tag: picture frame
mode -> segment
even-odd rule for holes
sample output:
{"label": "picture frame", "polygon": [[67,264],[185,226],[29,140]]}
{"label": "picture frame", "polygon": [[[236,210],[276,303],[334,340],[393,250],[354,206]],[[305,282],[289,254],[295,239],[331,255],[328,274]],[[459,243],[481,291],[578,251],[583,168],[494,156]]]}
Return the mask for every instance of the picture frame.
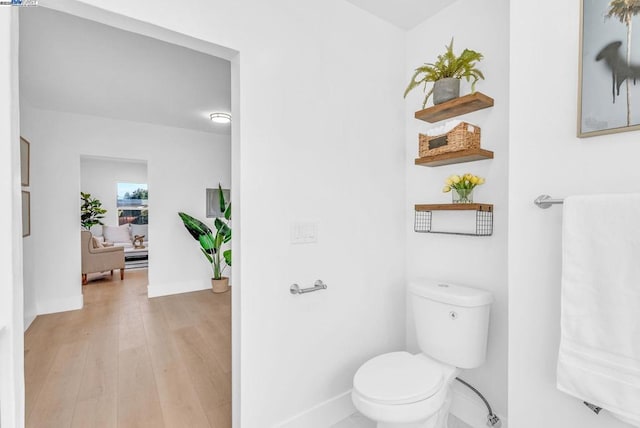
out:
{"label": "picture frame", "polygon": [[23,238],[30,236],[31,232],[30,221],[31,220],[30,215],[30,192],[22,190],[22,234]]}
{"label": "picture frame", "polygon": [[[598,0],[581,0],[580,27],[580,39],[577,136],[581,138],[640,130],[640,85],[635,85],[634,80],[640,77],[640,56],[637,52],[640,47],[640,31],[633,32],[633,26],[626,23],[628,19],[640,23],[640,16],[634,15],[635,9],[631,6],[626,7],[624,1]],[[630,45],[635,51],[627,52],[628,40]]]}
{"label": "picture frame", "polygon": [[[212,188],[206,188],[206,218],[212,218],[223,217],[224,213],[220,212],[220,209],[218,197],[218,188],[210,189]],[[227,202],[230,200],[230,189],[223,189],[222,190],[224,197]]]}
{"label": "picture frame", "polygon": [[21,185],[25,187],[30,186],[30,144],[27,140],[20,136],[20,143],[21,177]]}

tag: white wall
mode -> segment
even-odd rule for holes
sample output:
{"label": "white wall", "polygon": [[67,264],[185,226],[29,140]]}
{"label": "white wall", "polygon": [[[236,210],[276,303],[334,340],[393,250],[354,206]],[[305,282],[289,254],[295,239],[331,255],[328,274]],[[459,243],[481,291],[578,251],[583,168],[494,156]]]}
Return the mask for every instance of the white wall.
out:
{"label": "white wall", "polygon": [[149,247],[149,294],[153,295],[188,291],[209,287],[210,269],[201,254],[197,244],[186,231],[177,215],[177,211],[184,211],[200,218],[205,218],[205,188],[215,186],[220,181],[224,186],[230,184],[230,142],[228,136],[146,124],[40,110],[22,106],[21,132],[31,143],[32,175],[31,181],[32,199],[32,225],[31,248],[25,248],[25,265],[32,267],[32,275],[36,292],[38,314],[81,307],[79,210],[80,174],[81,155],[145,160],[147,164],[150,201],[153,218],[148,227],[154,242]]}
{"label": "white wall", "polygon": [[0,195],[5,209],[0,210],[0,395],[0,425],[4,427],[21,427],[24,423],[23,315],[22,278],[22,256],[21,197],[19,158],[19,126],[18,73],[17,62],[11,60],[18,55],[18,27],[17,10],[9,7],[0,7]]}
{"label": "white wall", "polygon": [[[478,388],[487,398],[496,412],[505,416],[507,403],[507,177],[509,143],[508,134],[509,100],[508,84],[509,78],[508,64],[509,4],[508,0],[495,0],[479,2],[472,0],[460,0],[408,32],[405,77],[406,84],[417,66],[435,60],[454,36],[454,51],[459,54],[465,47],[481,52],[486,58],[478,64],[487,79],[478,83],[476,89],[494,98],[496,106],[459,118],[482,128],[481,147],[495,152],[495,159],[433,168],[412,165],[418,154],[418,134],[443,123],[431,124],[413,119],[413,112],[422,108],[424,93],[416,88],[406,99],[406,163],[407,197],[406,231],[407,247],[406,267],[408,278],[426,277],[490,290],[495,298],[491,313],[487,360],[480,368],[463,371],[460,376]],[[451,193],[442,193],[443,182],[450,174],[462,174],[469,172],[486,178],[486,183],[475,190],[474,201],[494,204],[494,232],[492,237],[472,237],[414,233],[413,228],[413,205],[428,203],[451,203]],[[452,213],[434,213],[434,230],[474,230],[475,216]],[[417,351],[413,318],[408,306],[407,341],[410,350]],[[463,82],[461,94],[470,93],[469,85]]]}
{"label": "white wall", "polygon": [[544,427],[619,428],[628,426],[605,414],[596,416],[578,400],[556,390],[556,366],[560,332],[561,224],[562,210],[560,205],[543,211],[531,203],[541,193],[560,198],[575,194],[639,191],[638,176],[638,162],[640,151],[637,132],[581,139],[576,138],[578,63],[580,2],[543,0],[536,2],[511,2],[511,92],[509,198],[509,413],[511,426],[522,428]]}
{"label": "white wall", "polygon": [[[70,5],[90,4],[238,50],[240,96],[234,120],[240,119],[239,199],[242,211],[233,222],[241,228],[242,261],[232,277],[242,279],[239,298],[241,327],[242,428],[270,426],[349,389],[354,372],[364,360],[378,353],[404,347],[404,144],[402,91],[404,82],[403,32],[341,0],[318,2],[297,2],[289,0],[235,2],[194,0],[190,2],[150,1],[116,3],[105,0],[93,0]],[[294,246],[289,243],[291,222],[306,219],[319,221],[319,241],[317,245]],[[288,290],[293,281],[307,287],[319,277],[329,285],[328,291],[293,297]]]}
{"label": "white wall", "polygon": [[[142,161],[130,159],[117,159],[86,157],[82,157],[80,164],[80,185],[83,192],[88,193],[102,202],[102,207],[107,210],[103,222],[105,225],[118,226],[117,197],[117,183],[126,183],[147,184],[147,170],[146,161]],[[97,229],[96,233],[102,231]]]}

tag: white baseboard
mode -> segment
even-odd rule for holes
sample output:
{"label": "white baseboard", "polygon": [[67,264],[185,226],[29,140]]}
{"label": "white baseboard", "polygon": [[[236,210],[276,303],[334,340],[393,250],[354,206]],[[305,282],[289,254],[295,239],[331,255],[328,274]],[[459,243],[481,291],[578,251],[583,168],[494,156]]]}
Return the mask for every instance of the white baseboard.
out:
{"label": "white baseboard", "polygon": [[[473,428],[487,428],[487,421],[488,411],[481,399],[465,386],[454,380],[452,387],[453,398],[450,413],[465,423]],[[502,422],[502,428],[507,428],[507,419],[501,415],[497,415]]]}
{"label": "white baseboard", "polygon": [[24,318],[24,330],[26,333],[26,331],[35,319],[37,315],[25,315]]}
{"label": "white baseboard", "polygon": [[150,284],[147,286],[149,298],[178,294],[211,289],[211,284],[210,280],[193,280],[189,281],[181,281],[168,283]]}
{"label": "white baseboard", "polygon": [[82,309],[83,305],[83,297],[81,293],[80,295],[64,298],[60,298],[43,301],[38,301],[37,306],[37,311],[38,315],[41,315],[69,311]]}
{"label": "white baseboard", "polygon": [[349,390],[296,415],[276,425],[277,428],[298,428],[302,427],[309,428],[326,428],[331,426],[357,412],[351,400],[351,391]]}
{"label": "white baseboard", "polygon": [[[278,428],[326,428],[354,414],[356,410],[351,400],[351,391],[347,391],[275,425]],[[466,387],[457,382],[452,385],[453,401],[449,412],[472,428],[486,428],[488,412],[483,402],[472,392],[467,390]],[[502,415],[498,415],[502,423],[502,428],[507,428],[507,420]]]}

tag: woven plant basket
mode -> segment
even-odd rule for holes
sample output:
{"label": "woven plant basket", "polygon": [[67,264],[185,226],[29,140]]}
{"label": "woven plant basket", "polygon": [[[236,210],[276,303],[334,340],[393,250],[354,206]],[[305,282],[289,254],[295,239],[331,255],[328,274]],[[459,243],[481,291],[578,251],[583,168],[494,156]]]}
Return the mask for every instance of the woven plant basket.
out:
{"label": "woven plant basket", "polygon": [[456,126],[448,133],[436,136],[430,136],[419,133],[419,157],[433,156],[439,154],[458,151],[475,148],[480,148],[481,131],[479,127],[463,122]]}

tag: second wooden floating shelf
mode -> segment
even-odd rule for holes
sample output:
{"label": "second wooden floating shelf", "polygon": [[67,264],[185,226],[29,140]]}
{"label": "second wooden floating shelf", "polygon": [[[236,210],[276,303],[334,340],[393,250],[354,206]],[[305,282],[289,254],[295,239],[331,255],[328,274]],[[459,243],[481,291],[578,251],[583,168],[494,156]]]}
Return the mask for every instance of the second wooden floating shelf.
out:
{"label": "second wooden floating shelf", "polygon": [[471,94],[453,99],[449,101],[415,112],[415,118],[421,120],[431,123],[440,121],[486,108],[494,106],[494,99],[480,92],[476,92]]}
{"label": "second wooden floating shelf", "polygon": [[431,167],[468,162],[487,159],[493,159],[495,154],[491,151],[478,148],[479,149],[469,149],[453,152],[444,153],[437,155],[418,158],[415,159],[415,165]]}
{"label": "second wooden floating shelf", "polygon": [[415,211],[462,211],[460,210],[469,211],[478,211],[493,212],[493,204],[473,203],[458,203],[456,204],[419,204],[415,205]]}

